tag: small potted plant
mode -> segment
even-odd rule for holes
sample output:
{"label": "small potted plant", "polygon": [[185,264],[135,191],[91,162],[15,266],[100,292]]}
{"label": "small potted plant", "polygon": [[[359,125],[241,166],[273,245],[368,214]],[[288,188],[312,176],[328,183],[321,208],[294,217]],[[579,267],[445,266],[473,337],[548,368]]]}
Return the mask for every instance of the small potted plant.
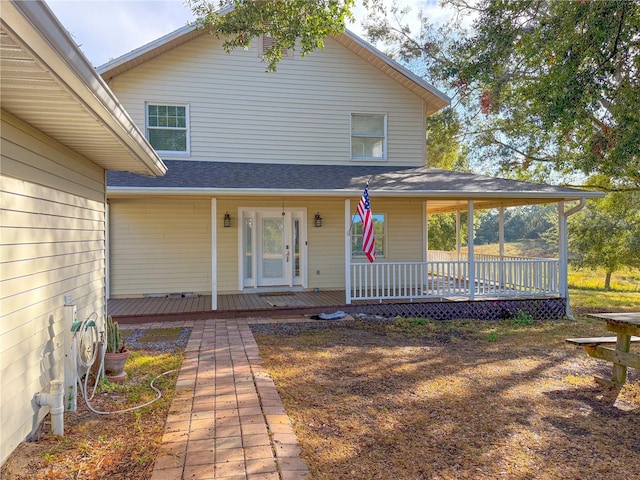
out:
{"label": "small potted plant", "polygon": [[124,366],[129,355],[129,350],[125,349],[124,341],[122,338],[118,322],[113,320],[111,316],[107,316],[106,323],[106,349],[104,357],[104,371],[110,381],[123,381],[126,376],[126,372],[124,372]]}

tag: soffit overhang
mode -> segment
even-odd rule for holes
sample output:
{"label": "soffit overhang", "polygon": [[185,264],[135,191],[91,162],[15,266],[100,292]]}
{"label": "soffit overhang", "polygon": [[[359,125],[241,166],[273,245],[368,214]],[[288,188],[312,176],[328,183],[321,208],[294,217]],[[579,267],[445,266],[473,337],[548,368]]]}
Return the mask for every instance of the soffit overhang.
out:
{"label": "soffit overhang", "polygon": [[105,169],[129,171],[147,175],[164,175],[166,166],[146,140],[117,99],[44,2],[21,1],[2,1],[2,14],[0,20],[0,98],[2,110],[20,119]]}

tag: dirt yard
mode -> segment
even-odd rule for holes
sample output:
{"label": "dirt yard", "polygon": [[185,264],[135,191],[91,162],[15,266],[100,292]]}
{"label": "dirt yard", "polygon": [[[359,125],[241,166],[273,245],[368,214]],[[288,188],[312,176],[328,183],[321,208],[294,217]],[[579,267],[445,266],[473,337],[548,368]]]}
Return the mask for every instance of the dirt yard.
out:
{"label": "dirt yard", "polygon": [[610,377],[611,365],[588,357],[584,350],[564,344],[564,337],[607,334],[601,324],[584,317],[577,322],[569,321],[523,325],[513,321],[484,323],[459,321],[439,323],[405,319],[394,322],[354,322],[344,327],[291,329],[280,325],[256,335],[265,364],[276,383],[295,428],[313,480],[338,479],[588,479],[627,480],[640,478],[640,372],[630,369],[630,382],[617,394],[599,387],[593,380],[594,374]]}
{"label": "dirt yard", "polygon": [[[584,350],[564,344],[567,337],[607,335],[601,322],[580,316],[577,321],[532,323],[525,319],[496,322],[431,322],[421,319],[349,321],[293,326],[255,327],[256,335],[265,364],[276,382],[298,437],[313,480],[524,479],[640,480],[640,372],[630,369],[630,382],[619,392],[609,392],[593,382],[593,375],[610,376],[611,365],[588,357]],[[38,443],[23,443],[3,466],[0,476],[3,480],[75,479],[144,480],[150,478],[175,380],[175,375],[158,383],[166,396],[143,411],[108,417],[90,414],[80,399],[78,413],[66,415],[65,437],[55,438],[45,432]],[[147,400],[148,381],[163,371],[180,367],[181,353],[164,345],[160,352],[139,352],[129,366],[130,377],[126,387],[107,387],[96,397],[95,406],[105,409],[135,405]]]}

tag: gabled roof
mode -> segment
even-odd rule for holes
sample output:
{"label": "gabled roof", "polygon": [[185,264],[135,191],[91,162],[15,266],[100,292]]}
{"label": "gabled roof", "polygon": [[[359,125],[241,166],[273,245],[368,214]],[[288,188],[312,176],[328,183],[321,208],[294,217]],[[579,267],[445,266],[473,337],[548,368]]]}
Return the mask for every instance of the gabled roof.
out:
{"label": "gabled roof", "polygon": [[135,125],[123,107],[44,2],[10,0],[2,2],[0,26],[0,105],[3,110],[26,122],[105,169],[128,170],[150,175],[163,175],[166,171],[165,165]]}
{"label": "gabled roof", "polygon": [[[430,115],[449,105],[450,101],[449,97],[398,63],[388,57],[352,32],[345,29],[345,33],[333,38],[339,43],[374,66],[397,82],[410,90],[424,100],[426,105],[425,114]],[[106,81],[181,45],[207,32],[207,30],[199,28],[195,23],[183,27],[160,38],[106,63],[97,69]]]}
{"label": "gabled roof", "polygon": [[383,197],[421,198],[429,202],[429,214],[466,209],[468,200],[474,200],[478,209],[494,207],[544,203],[602,197],[601,193],[568,188],[423,167],[336,165],[308,165],[216,162],[181,160],[166,160],[169,170],[168,175],[156,179],[119,172],[108,172],[107,189],[109,197],[140,195],[202,195],[227,196],[240,195],[269,196],[310,196],[359,197],[365,185],[370,180],[370,198]]}

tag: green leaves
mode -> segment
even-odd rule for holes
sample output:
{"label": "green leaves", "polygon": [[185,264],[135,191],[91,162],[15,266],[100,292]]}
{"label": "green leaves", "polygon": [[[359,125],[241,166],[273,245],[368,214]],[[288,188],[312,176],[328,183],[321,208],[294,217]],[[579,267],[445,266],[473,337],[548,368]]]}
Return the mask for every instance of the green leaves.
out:
{"label": "green leaves", "polygon": [[302,56],[324,47],[324,39],[329,36],[336,35],[344,31],[346,21],[353,18],[351,12],[356,0],[238,0],[211,2],[204,0],[188,0],[188,4],[203,26],[213,34],[225,38],[223,45],[227,53],[238,47],[248,48],[254,40],[263,35],[270,37],[272,41],[264,53],[264,61],[268,64],[267,71],[275,71],[278,63],[283,57],[283,52],[299,48]]}
{"label": "green leaves", "polygon": [[460,115],[462,127],[459,138],[471,146],[470,156],[488,171],[500,165],[500,173],[538,180],[552,177],[557,181],[559,176],[603,174],[614,180],[613,188],[622,183],[640,188],[640,3],[633,0],[477,0],[445,0],[444,4],[455,11],[452,19],[438,27],[430,23],[419,13],[421,31],[412,33],[407,26],[414,16],[398,9],[388,11],[382,8],[372,11],[367,23],[368,36],[372,41],[384,40],[400,58],[422,72],[427,80],[448,90],[456,113]]}

